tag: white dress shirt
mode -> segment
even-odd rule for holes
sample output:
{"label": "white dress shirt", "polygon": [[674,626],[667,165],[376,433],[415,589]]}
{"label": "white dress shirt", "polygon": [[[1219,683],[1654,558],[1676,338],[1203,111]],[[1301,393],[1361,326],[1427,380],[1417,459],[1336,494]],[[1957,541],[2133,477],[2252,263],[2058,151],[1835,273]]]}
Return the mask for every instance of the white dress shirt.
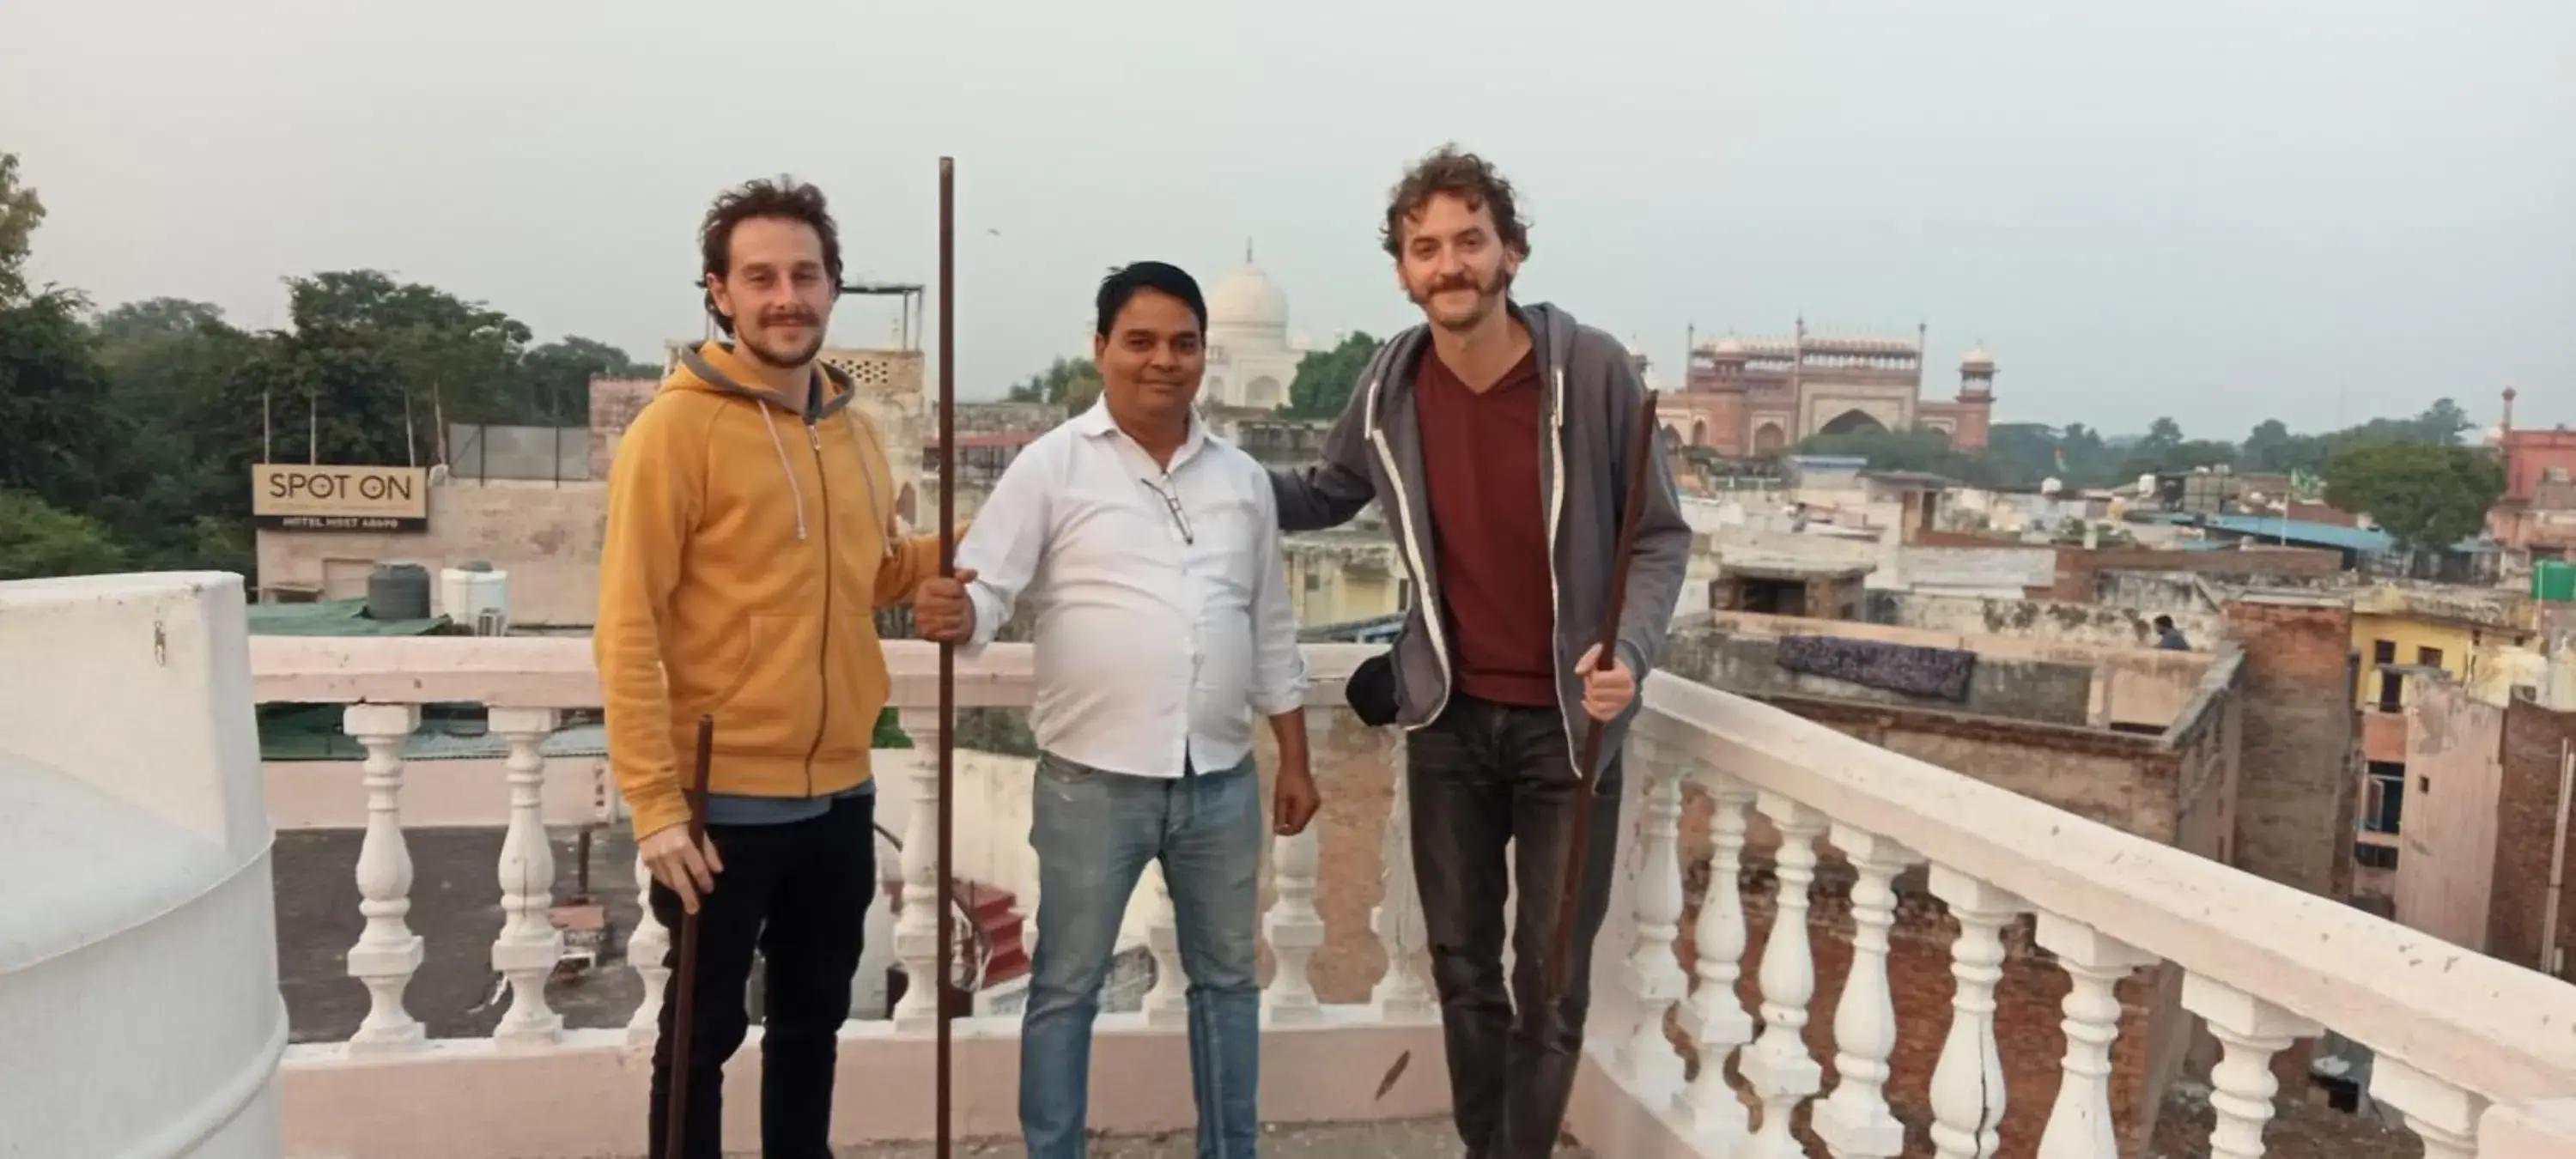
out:
{"label": "white dress shirt", "polygon": [[978,573],[968,587],[976,618],[969,649],[989,643],[1019,597],[1034,600],[1036,685],[1030,723],[1041,748],[1071,761],[1122,774],[1178,778],[1186,760],[1200,773],[1231,769],[1251,752],[1253,715],[1272,716],[1302,705],[1307,677],[1286,586],[1274,495],[1265,469],[1193,417],[1186,440],[1164,469],[1118,428],[1102,402],[1028,444],[1006,470],[957,549],[956,564]]}

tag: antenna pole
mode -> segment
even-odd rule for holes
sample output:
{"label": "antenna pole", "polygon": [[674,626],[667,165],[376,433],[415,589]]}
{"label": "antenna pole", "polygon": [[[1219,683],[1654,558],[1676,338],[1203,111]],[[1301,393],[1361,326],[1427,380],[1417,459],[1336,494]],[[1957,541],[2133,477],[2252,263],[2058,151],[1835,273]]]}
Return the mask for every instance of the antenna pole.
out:
{"label": "antenna pole", "polygon": [[[955,648],[950,642],[939,645],[938,691],[940,720],[938,747],[937,898],[942,910],[937,919],[938,937],[937,1008],[935,1016],[935,1156],[950,1159],[952,1124],[952,1028],[949,1016],[956,933],[946,904],[952,895],[954,830]],[[939,367],[938,372],[940,574],[945,578],[955,575],[954,270],[954,157],[943,156],[939,161],[938,314]]]}

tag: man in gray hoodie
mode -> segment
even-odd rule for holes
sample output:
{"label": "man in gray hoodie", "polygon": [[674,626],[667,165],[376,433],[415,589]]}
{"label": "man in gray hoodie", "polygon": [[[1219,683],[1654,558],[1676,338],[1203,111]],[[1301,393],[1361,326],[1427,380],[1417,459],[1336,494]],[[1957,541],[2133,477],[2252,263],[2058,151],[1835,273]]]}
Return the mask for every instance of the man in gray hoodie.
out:
{"label": "man in gray hoodie", "polygon": [[[1550,305],[1513,302],[1509,289],[1530,248],[1511,185],[1481,158],[1444,147],[1413,167],[1392,191],[1382,233],[1401,286],[1426,317],[1376,352],[1314,465],[1272,476],[1283,531],[1337,527],[1380,498],[1419,598],[1391,652],[1394,718],[1408,730],[1408,788],[1414,856],[1442,1011],[1456,1125],[1472,1157],[1546,1156],[1556,1141],[1579,1059],[1589,995],[1590,946],[1604,918],[1617,845],[1620,746],[1642,678],[1661,652],[1691,544],[1659,439],[1654,443],[1614,655],[1595,670],[1628,473],[1645,390],[1621,343]],[[1596,790],[1567,987],[1551,1002],[1546,977],[1578,793]],[[1576,749],[1589,719],[1605,723],[1599,766],[1578,774]],[[1507,881],[1519,880],[1509,983],[1501,967]]]}

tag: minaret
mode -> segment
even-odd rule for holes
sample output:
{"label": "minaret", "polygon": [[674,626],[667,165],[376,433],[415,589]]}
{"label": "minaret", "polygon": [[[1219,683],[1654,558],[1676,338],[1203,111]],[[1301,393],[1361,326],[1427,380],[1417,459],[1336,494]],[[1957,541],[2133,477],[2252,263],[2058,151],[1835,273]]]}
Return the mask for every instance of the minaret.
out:
{"label": "minaret", "polygon": [[1993,380],[1996,370],[1994,358],[1981,342],[1960,362],[1961,388],[1957,400],[1963,402],[1990,402],[1992,398]]}
{"label": "minaret", "polygon": [[2502,412],[2499,427],[2504,434],[2510,435],[2513,429],[2512,418],[2513,404],[2519,393],[2513,388],[2508,386],[2502,391]]}

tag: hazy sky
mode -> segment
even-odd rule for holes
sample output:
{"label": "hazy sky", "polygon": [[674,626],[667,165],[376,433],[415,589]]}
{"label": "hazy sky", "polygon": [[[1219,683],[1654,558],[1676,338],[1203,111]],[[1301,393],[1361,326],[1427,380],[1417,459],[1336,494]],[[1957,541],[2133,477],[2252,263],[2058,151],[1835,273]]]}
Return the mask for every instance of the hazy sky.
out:
{"label": "hazy sky", "polygon": [[[1253,237],[1304,333],[1385,332],[1413,320],[1373,235],[1386,189],[1407,159],[1451,138],[1490,155],[1522,186],[1536,228],[1522,292],[1645,345],[1675,380],[1687,330],[1786,333],[1801,310],[1819,330],[1904,332],[1929,321],[1935,384],[1950,389],[1958,356],[1981,337],[1998,355],[1998,420],[2086,421],[2125,431],[2172,413],[2190,433],[2237,437],[2266,415],[2311,429],[2456,397],[2485,425],[2503,385],[2520,386],[2523,423],[2576,422],[2576,5],[2563,0],[2205,0],[2119,5],[2059,1],[1546,3],[806,2],[742,7],[676,3],[14,0],[0,5],[0,150],[16,151],[51,212],[36,240],[35,273],[113,302],[163,294],[213,301],[250,327],[284,324],[283,276],[375,266],[507,309],[545,337],[583,333],[652,357],[662,339],[700,334],[692,230],[713,192],[745,178],[791,170],[828,190],[855,276],[928,282],[935,274],[935,158],[959,157],[958,383],[964,396],[992,395],[1057,354],[1087,349],[1089,291],[1106,266],[1146,256],[1181,262],[1212,286]],[[834,340],[865,345],[887,333],[881,314],[845,303]]]}

